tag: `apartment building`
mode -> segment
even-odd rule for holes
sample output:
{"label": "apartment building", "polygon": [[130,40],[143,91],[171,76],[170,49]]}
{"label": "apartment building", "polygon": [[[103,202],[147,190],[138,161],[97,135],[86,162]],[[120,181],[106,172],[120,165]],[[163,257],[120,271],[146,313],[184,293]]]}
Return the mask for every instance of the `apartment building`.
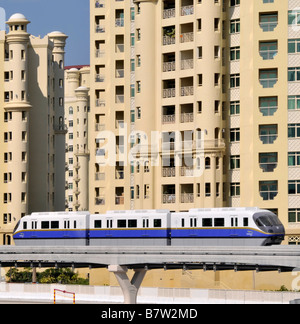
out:
{"label": "apartment building", "polygon": [[0,204],[1,208],[0,219],[0,244],[11,244],[13,229],[20,218],[26,214],[36,211],[63,210],[65,201],[64,196],[64,167],[65,138],[66,128],[64,124],[64,49],[67,36],[60,32],[52,32],[43,38],[30,35],[27,31],[29,22],[23,14],[13,14],[7,22],[8,31],[0,31],[0,54],[2,58],[0,65],[0,100],[3,109],[0,115],[1,134],[0,139]]}
{"label": "apartment building", "polygon": [[299,244],[300,240],[300,104],[300,48],[299,30],[300,0],[157,0],[123,1],[91,0],[91,113],[89,127],[90,166],[89,185],[90,190],[89,205],[90,212],[102,212],[112,209],[143,209],[152,208],[182,211],[197,207],[220,207],[257,206],[272,210],[277,213],[287,230],[287,244]]}
{"label": "apartment building", "polygon": [[88,210],[88,195],[89,191],[88,182],[89,159],[88,138],[89,94],[90,72],[89,66],[73,66],[65,68],[65,123],[69,129],[66,135],[66,156],[65,160],[66,165],[65,186],[66,191],[65,198],[65,209],[68,211],[80,211]]}

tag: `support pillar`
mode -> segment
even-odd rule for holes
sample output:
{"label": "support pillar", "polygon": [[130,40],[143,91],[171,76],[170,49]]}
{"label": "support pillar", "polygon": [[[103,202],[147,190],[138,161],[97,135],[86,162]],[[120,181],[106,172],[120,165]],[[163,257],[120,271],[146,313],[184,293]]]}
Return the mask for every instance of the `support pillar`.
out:
{"label": "support pillar", "polygon": [[136,304],[137,302],[137,297],[138,291],[144,278],[146,274],[147,270],[143,269],[134,270],[134,275],[131,281],[129,279],[127,275],[128,269],[127,267],[123,267],[118,265],[110,265],[108,268],[109,271],[114,273],[119,283],[124,295],[124,304]]}

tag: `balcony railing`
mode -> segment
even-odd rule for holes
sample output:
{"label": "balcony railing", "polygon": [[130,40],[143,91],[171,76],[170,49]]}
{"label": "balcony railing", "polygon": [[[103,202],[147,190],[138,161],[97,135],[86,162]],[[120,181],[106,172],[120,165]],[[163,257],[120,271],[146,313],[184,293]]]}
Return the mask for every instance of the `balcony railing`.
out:
{"label": "balcony railing", "polygon": [[181,87],[181,96],[187,96],[194,95],[194,86],[183,86],[185,87]]}
{"label": "balcony railing", "polygon": [[180,41],[181,43],[190,42],[194,41],[194,32],[186,32],[188,33],[184,33],[180,35]]}
{"label": "balcony railing", "polygon": [[176,202],[176,198],[175,194],[163,194],[162,197],[162,203],[165,204],[171,204]]}
{"label": "balcony railing", "polygon": [[192,193],[185,193],[181,194],[181,203],[194,203],[194,194]]}
{"label": "balcony railing", "polygon": [[181,7],[181,16],[191,15],[194,14],[194,6],[192,5],[188,5],[190,6],[185,6]]}
{"label": "balcony railing", "polygon": [[162,176],[165,177],[175,177],[176,173],[175,167],[163,167],[162,170]]}
{"label": "balcony railing", "polygon": [[163,115],[162,118],[162,123],[165,124],[171,124],[175,123],[175,114],[173,115]]}
{"label": "balcony railing", "polygon": [[175,97],[176,93],[175,88],[169,88],[167,89],[163,89],[163,98],[170,98]]}
{"label": "balcony railing", "polygon": [[163,10],[163,19],[166,19],[175,17],[175,8],[170,8],[172,9],[167,9]]}
{"label": "balcony railing", "polygon": [[166,72],[175,71],[176,67],[175,66],[175,61],[171,62],[164,62],[163,65],[163,72]]}

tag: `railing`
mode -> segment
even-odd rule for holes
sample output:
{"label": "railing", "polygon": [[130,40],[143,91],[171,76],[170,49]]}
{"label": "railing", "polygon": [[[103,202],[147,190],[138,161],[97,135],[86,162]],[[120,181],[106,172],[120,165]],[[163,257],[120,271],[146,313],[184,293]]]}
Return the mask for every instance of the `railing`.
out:
{"label": "railing", "polygon": [[170,98],[175,97],[176,93],[175,88],[169,88],[167,89],[163,89],[163,98]]}
{"label": "railing", "polygon": [[176,40],[175,41],[175,37],[165,36],[163,36],[163,45],[170,45],[175,44]]}
{"label": "railing", "polygon": [[163,115],[162,118],[162,123],[165,124],[171,124],[175,123],[175,114],[173,115]]}
{"label": "railing", "polygon": [[181,116],[181,123],[193,122],[194,120],[194,113],[182,113]]}
{"label": "railing", "polygon": [[191,15],[194,14],[194,6],[192,5],[188,5],[190,6],[182,6],[181,9],[181,16]]}
{"label": "railing", "polygon": [[184,166],[186,167],[181,167],[180,170],[180,175],[183,176],[192,176],[194,175],[194,171],[193,167],[188,167]]}
{"label": "railing", "polygon": [[162,176],[165,177],[175,177],[176,175],[176,171],[175,167],[166,167],[162,168]]}
{"label": "railing", "polygon": [[186,60],[181,60],[181,70],[192,69],[194,68],[194,60],[192,59],[184,59]]}
{"label": "railing", "polygon": [[105,205],[105,197],[101,196],[100,197],[96,197],[95,200],[95,205]]}
{"label": "railing", "polygon": [[184,33],[180,35],[180,41],[181,43],[190,42],[194,41],[194,32],[186,32],[188,33]]}
{"label": "railing", "polygon": [[194,86],[183,86],[185,87],[181,87],[181,96],[187,96],[194,95]]}
{"label": "railing", "polygon": [[181,203],[194,203],[194,194],[192,193],[185,193],[181,194]]}
{"label": "railing", "polygon": [[175,203],[176,201],[176,195],[174,194],[163,194],[162,197],[162,203],[164,204],[168,204]]}
{"label": "railing", "polygon": [[175,17],[175,8],[170,8],[172,9],[167,9],[163,10],[163,19],[166,19]]}
{"label": "railing", "polygon": [[176,67],[175,65],[175,61],[171,62],[164,62],[163,65],[163,72],[166,72],[175,71]]}

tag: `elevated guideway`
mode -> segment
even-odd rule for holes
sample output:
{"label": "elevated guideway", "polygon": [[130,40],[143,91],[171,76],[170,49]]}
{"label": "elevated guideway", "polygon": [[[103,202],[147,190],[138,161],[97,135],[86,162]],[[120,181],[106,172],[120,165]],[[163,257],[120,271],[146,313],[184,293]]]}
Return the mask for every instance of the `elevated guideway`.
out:
{"label": "elevated guideway", "polygon": [[[291,271],[296,268],[300,268],[300,247],[288,246],[254,247],[28,247],[2,246],[0,249],[0,266],[5,267],[12,266],[19,267],[27,266],[34,267],[72,267],[76,268],[83,267],[97,268],[106,267],[115,274],[123,291],[125,299],[125,303],[135,303],[138,290],[148,270],[162,268],[166,270],[173,269],[200,269],[218,271],[232,269],[236,271],[250,270],[263,271]],[[131,280],[127,276],[128,269],[133,269],[135,274]]]}

